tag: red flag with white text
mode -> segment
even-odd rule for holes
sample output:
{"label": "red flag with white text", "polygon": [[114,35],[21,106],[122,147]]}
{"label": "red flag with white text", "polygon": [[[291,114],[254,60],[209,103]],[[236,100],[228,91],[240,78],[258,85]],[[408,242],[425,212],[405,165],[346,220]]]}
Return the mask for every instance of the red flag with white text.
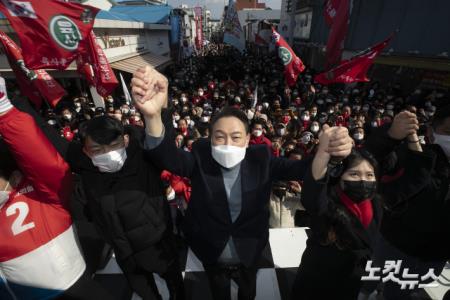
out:
{"label": "red flag with white text", "polygon": [[89,51],[85,54],[81,54],[77,60],[78,72],[82,74],[86,78],[90,85],[95,86],[97,91],[100,96],[105,97],[111,95],[114,90],[118,85],[118,81],[101,46],[97,43],[95,35],[92,30],[88,38],[88,47]]}
{"label": "red flag with white text", "polygon": [[39,69],[43,68],[64,70],[75,60],[80,52],[85,52],[87,45],[87,38],[94,24],[95,17],[99,9],[89,6],[62,0],[0,0],[0,10],[7,18],[18,35],[23,52],[24,60],[29,69]]}
{"label": "red flag with white text", "polygon": [[314,79],[317,83],[324,85],[335,83],[346,83],[346,84],[354,82],[366,82],[370,81],[366,74],[370,67],[373,63],[375,59],[391,40],[394,36],[392,35],[381,43],[377,44],[358,55],[349,60],[345,60],[338,66],[334,68],[329,71],[321,73],[315,76]]}
{"label": "red flag with white text", "polygon": [[2,42],[4,50],[10,65],[15,74],[17,82],[22,94],[29,98],[39,109],[44,98],[53,107],[55,107],[61,98],[66,95],[65,91],[56,80],[53,79],[46,71],[41,69],[33,70],[28,69],[23,59],[21,49],[4,32],[0,31],[0,41]]}
{"label": "red flag with white text", "polygon": [[284,64],[285,70],[284,72],[285,80],[288,86],[294,86],[297,80],[299,74],[305,70],[305,67],[303,63],[300,58],[296,56],[294,52],[284,39],[273,27],[272,29],[272,35],[278,49],[278,55]]}

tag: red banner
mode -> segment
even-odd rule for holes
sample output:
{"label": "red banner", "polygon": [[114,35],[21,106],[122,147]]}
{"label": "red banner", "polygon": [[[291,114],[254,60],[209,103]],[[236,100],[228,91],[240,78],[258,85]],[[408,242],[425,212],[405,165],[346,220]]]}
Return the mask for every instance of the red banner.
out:
{"label": "red banner", "polygon": [[88,52],[82,55],[77,59],[78,71],[80,73],[86,78],[90,85],[96,86],[97,93],[103,97],[111,95],[114,90],[118,85],[118,81],[100,45],[96,41],[96,37],[92,30],[88,38]]}
{"label": "red banner", "polygon": [[361,54],[356,56],[349,60],[344,61],[338,66],[330,71],[319,74],[314,77],[314,80],[318,83],[325,85],[336,83],[368,82],[369,80],[366,73],[372,64],[373,64],[374,60],[379,54],[387,45],[389,43],[393,36],[390,36],[389,38],[382,42],[368,49]]}
{"label": "red banner", "polygon": [[294,86],[297,80],[299,74],[304,71],[305,67],[303,63],[300,58],[298,58],[294,52],[284,39],[284,38],[277,33],[273,27],[272,32],[274,40],[278,49],[278,54],[284,65],[285,69],[284,74],[286,83],[290,86]]}
{"label": "red banner", "polygon": [[[330,29],[326,48],[327,60],[327,67],[331,67],[337,64],[341,61],[342,54],[344,47],[345,40],[348,30],[349,25],[350,7],[350,0],[342,0],[338,2],[340,2],[334,18],[330,20],[332,24]],[[331,1],[336,4],[338,1]],[[336,8],[333,6],[334,10]]]}
{"label": "red banner", "polygon": [[4,51],[8,59],[10,65],[15,74],[18,84],[23,95],[27,97],[39,108],[42,104],[43,97],[51,106],[55,107],[59,101],[66,93],[64,89],[44,70],[40,69],[34,71],[27,68],[22,56],[22,51],[4,32],[0,31],[0,39],[3,45]]}
{"label": "red banner", "polygon": [[203,46],[203,18],[202,13],[203,11],[201,7],[195,7],[194,9],[196,21],[196,46],[197,50],[201,50]]}
{"label": "red banner", "polygon": [[59,0],[0,0],[0,10],[8,19],[11,25],[19,37],[26,65],[31,69],[39,69],[44,68],[65,70],[71,62],[77,58],[79,52],[86,51],[87,43],[86,39],[94,24],[95,17],[99,9],[81,4]]}
{"label": "red banner", "polygon": [[324,14],[325,20],[328,26],[332,26],[333,23],[337,13],[339,7],[341,2],[341,0],[329,0],[325,2]]}

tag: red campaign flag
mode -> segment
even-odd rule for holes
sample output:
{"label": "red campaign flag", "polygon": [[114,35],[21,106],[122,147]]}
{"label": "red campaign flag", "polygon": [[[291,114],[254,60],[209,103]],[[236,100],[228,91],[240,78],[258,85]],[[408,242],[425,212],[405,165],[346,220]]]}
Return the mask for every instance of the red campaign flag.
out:
{"label": "red campaign flag", "polygon": [[118,85],[118,81],[112,69],[104,52],[101,47],[96,41],[96,36],[92,30],[88,37],[88,47],[89,51],[85,54],[81,54],[77,60],[78,70],[88,80],[89,84],[95,86],[97,91],[100,96],[105,97],[111,95],[114,90]]}
{"label": "red campaign flag", "polygon": [[267,41],[262,38],[259,34],[255,33],[255,44],[259,45],[264,46],[268,45]]}
{"label": "red campaign flag", "polygon": [[22,50],[4,32],[0,31],[0,39],[3,45],[4,51],[8,59],[10,65],[15,74],[20,89],[23,95],[27,97],[39,108],[41,107],[43,98],[53,107],[55,107],[62,97],[66,95],[65,90],[43,69],[33,70],[28,69],[22,57]]}
{"label": "red campaign flag", "polygon": [[328,26],[331,27],[333,23],[337,13],[337,11],[340,5],[341,1],[342,0],[329,0],[325,2],[324,13],[325,20]]}
{"label": "red campaign flag", "polygon": [[77,57],[79,52],[85,52],[87,45],[86,39],[94,24],[95,17],[99,9],[89,6],[62,0],[0,0],[0,10],[7,18],[19,37],[20,43],[23,50],[23,54],[26,65],[31,69],[40,69],[44,68],[65,70]]}
{"label": "red campaign flag", "polygon": [[332,20],[332,24],[329,33],[326,49],[327,63],[327,67],[331,67],[337,64],[341,61],[342,54],[344,47],[345,40],[348,30],[349,25],[350,7],[350,0],[340,0],[339,5],[334,18]]}
{"label": "red campaign flag", "polygon": [[379,54],[387,45],[393,37],[392,35],[384,41],[368,49],[362,53],[353,57],[352,59],[343,61],[340,65],[327,72],[321,73],[315,76],[314,79],[317,83],[324,85],[335,83],[369,82],[369,80],[366,73],[372,64],[373,64],[374,60]]}
{"label": "red campaign flag", "polygon": [[299,74],[305,70],[305,67],[301,59],[296,56],[294,52],[286,42],[283,37],[279,35],[273,27],[272,29],[272,34],[275,42],[278,47],[278,55],[282,61],[285,67],[284,75],[286,83],[290,86],[294,86],[297,80]]}

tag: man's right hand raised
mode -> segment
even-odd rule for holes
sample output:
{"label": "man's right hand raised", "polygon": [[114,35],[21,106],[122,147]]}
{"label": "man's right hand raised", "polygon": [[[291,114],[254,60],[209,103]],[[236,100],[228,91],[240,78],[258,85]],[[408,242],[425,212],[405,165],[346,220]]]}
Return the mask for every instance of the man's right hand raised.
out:
{"label": "man's right hand raised", "polygon": [[133,75],[132,84],[132,96],[134,100],[134,104],[137,109],[139,109],[145,120],[146,126],[146,131],[149,136],[160,137],[163,133],[163,126],[161,118],[161,109],[166,106],[168,97],[168,80],[153,68],[149,66],[139,68]]}
{"label": "man's right hand raised", "polygon": [[134,104],[141,112],[146,119],[160,116],[162,108],[166,105],[168,97],[168,81],[163,75],[150,66],[144,66],[146,67],[141,67],[133,74],[132,83],[132,96],[134,100]]}

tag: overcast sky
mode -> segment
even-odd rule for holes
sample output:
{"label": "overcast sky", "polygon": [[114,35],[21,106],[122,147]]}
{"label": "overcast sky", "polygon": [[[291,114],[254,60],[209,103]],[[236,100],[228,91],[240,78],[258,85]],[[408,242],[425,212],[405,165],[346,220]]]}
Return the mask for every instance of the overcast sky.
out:
{"label": "overcast sky", "polygon": [[[168,0],[168,4],[174,7],[178,7],[182,4],[186,4],[190,7],[201,6],[206,6],[207,9],[211,10],[213,18],[218,19],[222,16],[223,9],[224,5],[228,5],[228,0]],[[267,6],[273,9],[280,9],[281,5],[281,0],[267,0],[263,1],[259,0],[260,3],[265,2]]]}

